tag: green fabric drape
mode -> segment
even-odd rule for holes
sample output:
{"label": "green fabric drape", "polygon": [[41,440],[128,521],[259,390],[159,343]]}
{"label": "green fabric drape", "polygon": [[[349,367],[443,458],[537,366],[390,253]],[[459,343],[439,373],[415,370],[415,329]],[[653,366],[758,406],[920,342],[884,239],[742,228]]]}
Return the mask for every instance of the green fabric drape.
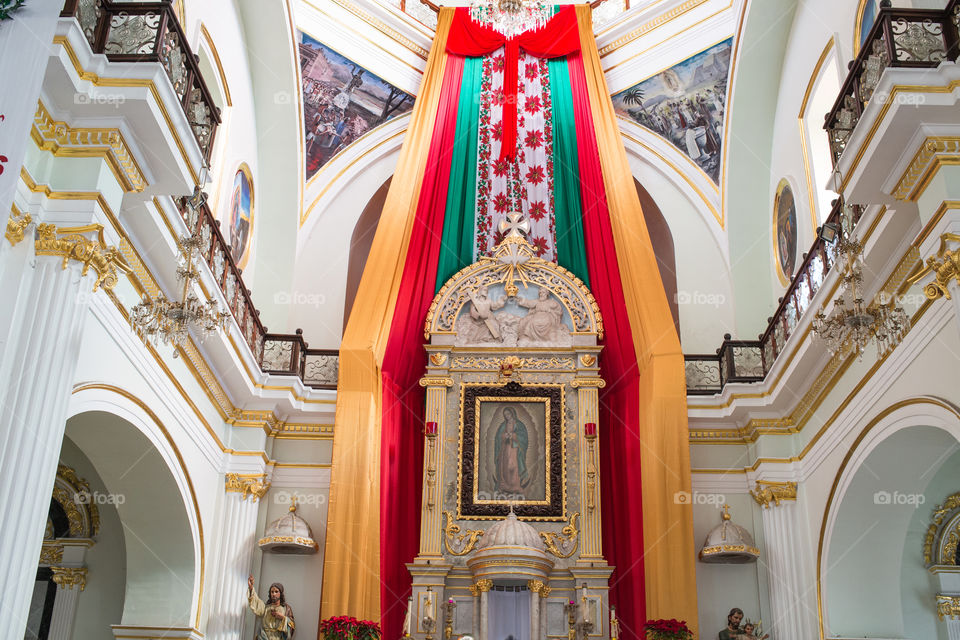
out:
{"label": "green fabric drape", "polygon": [[482,57],[467,57],[464,62],[455,136],[445,217],[443,227],[435,290],[439,291],[445,282],[458,271],[474,262],[474,245],[479,119],[479,101],[482,73]]}
{"label": "green fabric drape", "polygon": [[583,281],[586,286],[590,286],[586,257],[582,218],[578,153],[573,104],[567,58],[548,60],[552,104],[554,179],[554,205],[556,236],[556,248],[558,264],[568,269]]}

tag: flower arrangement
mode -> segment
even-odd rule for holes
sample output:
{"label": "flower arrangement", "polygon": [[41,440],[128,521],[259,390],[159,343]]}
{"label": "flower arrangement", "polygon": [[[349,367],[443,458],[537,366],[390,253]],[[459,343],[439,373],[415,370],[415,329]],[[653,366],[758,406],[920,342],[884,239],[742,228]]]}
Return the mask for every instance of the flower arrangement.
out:
{"label": "flower arrangement", "polygon": [[12,14],[23,7],[25,0],[0,0],[0,20],[5,20],[13,18]]}
{"label": "flower arrangement", "polygon": [[684,621],[679,621],[675,619],[667,620],[663,619],[649,620],[643,626],[649,640],[693,640],[693,634]]}
{"label": "flower arrangement", "polygon": [[361,620],[348,616],[335,616],[322,621],[320,625],[320,630],[324,635],[325,640],[381,640],[381,630],[378,623],[371,621]]}

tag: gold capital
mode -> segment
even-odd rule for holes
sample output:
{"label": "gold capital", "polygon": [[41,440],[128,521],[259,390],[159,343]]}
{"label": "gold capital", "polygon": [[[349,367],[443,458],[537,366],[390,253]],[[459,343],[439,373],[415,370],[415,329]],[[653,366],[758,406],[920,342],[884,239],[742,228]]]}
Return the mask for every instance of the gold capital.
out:
{"label": "gold capital", "polygon": [[925,266],[918,272],[909,277],[908,281],[913,285],[929,273],[934,273],[934,281],[924,286],[924,295],[931,300],[935,300],[941,297],[952,299],[948,287],[952,280],[960,284],[960,251],[955,245],[955,249],[948,249],[948,243],[960,243],[960,234],[945,233],[940,236],[940,244],[936,255],[927,258]]}
{"label": "gold capital", "polygon": [[233,473],[228,473],[225,477],[225,491],[229,493],[234,492],[241,493],[244,500],[247,496],[251,497],[255,502],[266,494],[272,484],[266,481],[266,474],[254,475],[244,475]]}
{"label": "gold capital", "polygon": [[936,599],[937,612],[938,616],[941,620],[946,617],[952,619],[960,619],[960,596],[937,594]]}
{"label": "gold capital", "polygon": [[8,219],[5,235],[6,239],[10,242],[11,246],[14,246],[23,240],[26,228],[32,223],[32,216],[28,213],[21,213],[14,207]]}
{"label": "gold capital", "polygon": [[426,376],[420,379],[419,383],[421,387],[441,386],[445,387],[449,387],[453,385],[453,380],[449,377]]}
{"label": "gold capital", "polygon": [[757,481],[755,489],[750,491],[756,502],[765,508],[769,508],[772,502],[774,506],[778,506],[784,501],[795,501],[797,498],[798,483],[792,482]]}
{"label": "gold capital", "polygon": [[493,581],[490,579],[480,579],[475,582],[470,588],[471,594],[475,596],[480,593],[487,592],[491,590],[493,586]]}
{"label": "gold capital", "polygon": [[53,574],[52,580],[57,584],[59,588],[73,588],[77,585],[82,592],[85,588],[88,569],[84,567],[75,568],[61,567],[50,567]]}
{"label": "gold capital", "polygon": [[[93,288],[95,292],[100,286],[110,291],[118,282],[117,270],[126,273],[132,272],[118,248],[106,246],[103,235],[103,226],[94,224],[77,227],[58,228],[52,224],[40,223],[36,228],[35,251],[37,255],[62,256],[62,268],[66,268],[71,259],[79,262],[83,265],[81,275],[86,275],[91,266],[98,275]],[[97,231],[98,240],[91,240],[80,234]]]}

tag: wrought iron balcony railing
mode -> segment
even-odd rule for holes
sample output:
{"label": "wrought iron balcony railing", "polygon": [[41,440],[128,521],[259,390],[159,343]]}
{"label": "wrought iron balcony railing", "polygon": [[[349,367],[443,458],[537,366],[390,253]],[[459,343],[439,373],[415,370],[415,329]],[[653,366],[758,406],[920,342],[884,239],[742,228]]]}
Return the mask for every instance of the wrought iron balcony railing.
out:
{"label": "wrought iron balcony railing", "polygon": [[889,96],[879,96],[875,90],[885,69],[889,67],[916,68],[935,68],[944,60],[956,61],[958,54],[958,23],[960,19],[960,0],[951,0],[944,10],[882,8],[857,57],[848,64],[848,74],[832,110],[826,115],[824,127],[828,134],[831,154],[834,165],[838,161],[863,113],[871,101],[891,99]]}
{"label": "wrought iron balcony railing", "polygon": [[209,161],[216,129],[220,121],[220,115],[199,69],[198,60],[190,48],[170,1],[150,2],[115,2],[108,0],[66,0],[60,17],[76,17],[93,53],[105,54],[110,61],[125,62],[159,62],[166,72],[205,160]]}
{"label": "wrought iron balcony railing", "polygon": [[[820,289],[834,263],[835,257],[833,248],[818,237],[808,252],[804,254],[803,260],[772,317],[768,319],[768,325],[757,341],[732,340],[728,333],[716,354],[685,355],[687,390],[689,395],[708,395],[720,393],[727,382],[755,382],[763,380],[795,331],[801,318],[809,308],[815,295]],[[838,198],[826,223],[840,225],[843,210],[843,203]],[[854,204],[852,222],[855,226],[864,212],[862,207]]]}

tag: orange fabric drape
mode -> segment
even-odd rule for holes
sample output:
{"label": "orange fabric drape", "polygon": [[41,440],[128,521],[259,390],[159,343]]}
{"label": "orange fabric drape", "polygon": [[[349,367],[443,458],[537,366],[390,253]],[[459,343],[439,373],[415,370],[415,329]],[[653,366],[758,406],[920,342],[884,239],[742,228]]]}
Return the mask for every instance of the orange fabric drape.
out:
{"label": "orange fabric drape", "polygon": [[321,618],[339,615],[350,615],[364,619],[380,621],[380,520],[381,367],[393,316],[438,106],[446,62],[445,45],[454,9],[443,8],[440,12],[436,34],[406,136],[341,345],[330,494],[326,531]]}
{"label": "orange fabric drape", "polygon": [[697,613],[692,507],[673,500],[678,491],[689,492],[691,483],[685,382],[683,356],[661,280],[617,123],[593,34],[591,8],[587,5],[576,5],[582,54],[614,240],[639,369],[640,419],[643,521],[647,618],[683,618],[696,633]]}

